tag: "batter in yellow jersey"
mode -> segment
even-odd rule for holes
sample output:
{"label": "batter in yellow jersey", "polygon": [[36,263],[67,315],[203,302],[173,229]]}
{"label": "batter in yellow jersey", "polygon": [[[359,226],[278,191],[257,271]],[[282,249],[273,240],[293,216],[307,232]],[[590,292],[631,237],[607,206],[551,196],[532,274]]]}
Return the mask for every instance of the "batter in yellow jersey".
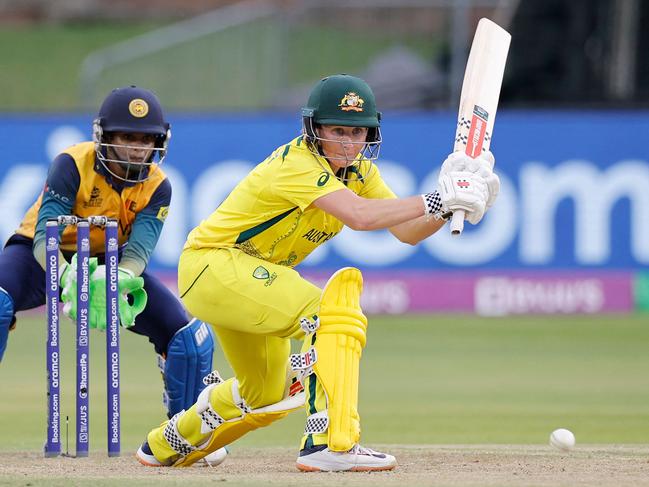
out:
{"label": "batter in yellow jersey", "polygon": [[358,169],[347,182],[343,182],[336,178],[326,160],[313,154],[301,136],[278,148],[264,161],[255,168],[211,215],[189,234],[185,249],[218,248],[231,247],[239,249],[247,254],[272,263],[290,267],[296,266],[316,248],[336,235],[343,227],[343,222],[334,216],[314,206],[313,202],[321,197],[346,188],[361,196],[368,198],[395,198],[394,194],[384,183],[377,168],[370,160],[359,160]]}
{"label": "batter in yellow jersey", "polygon": [[[371,89],[363,80],[343,74],[324,78],[315,87],[303,112],[303,135],[279,147],[244,178],[218,208],[189,235],[179,262],[179,293],[189,312],[212,325],[235,376],[224,381],[215,373],[194,406],[150,432],[136,457],[145,465],[186,466],[258,427],[265,426],[304,405],[308,414],[296,467],[304,471],[387,470],[396,467],[395,457],[360,446],[360,417],[357,409],[359,360],[366,342],[367,320],[360,307],[362,276],[354,267],[337,270],[322,290],[302,278],[293,268],[347,225],[356,230],[388,229],[401,241],[414,244],[439,230],[452,210],[464,209],[469,221],[476,224],[497,196],[499,181],[491,169],[490,154],[474,161],[454,154],[445,161],[440,178],[441,191],[399,199],[384,182],[374,162],[381,142],[380,118]],[[302,353],[290,354],[290,339],[303,339]]]}

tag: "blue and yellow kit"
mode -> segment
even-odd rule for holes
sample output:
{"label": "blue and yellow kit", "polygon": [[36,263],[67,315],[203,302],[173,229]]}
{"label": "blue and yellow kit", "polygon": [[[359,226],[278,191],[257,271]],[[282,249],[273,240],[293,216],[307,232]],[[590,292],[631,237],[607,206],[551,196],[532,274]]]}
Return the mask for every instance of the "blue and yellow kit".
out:
{"label": "blue and yellow kit", "polygon": [[[202,379],[212,370],[213,338],[207,325],[188,316],[180,301],[157,276],[147,270],[147,265],[161,234],[171,199],[171,184],[160,167],[167,153],[170,125],[164,118],[162,108],[155,94],[146,89],[131,86],[113,89],[102,104],[92,127],[93,141],[83,142],[69,147],[56,156],[52,162],[42,191],[0,253],[0,362],[9,339],[9,330],[16,326],[16,313],[43,305],[46,301],[46,225],[48,220],[65,215],[81,217],[102,216],[118,221],[119,275],[131,274],[142,277],[138,282],[146,295],[146,302],[133,323],[120,309],[121,324],[130,331],[148,338],[158,356],[156,361],[161,371],[164,385],[163,400],[168,417],[192,405],[205,385]],[[105,279],[105,232],[100,227],[90,226],[90,254],[98,260],[90,280]],[[59,267],[72,260],[77,248],[77,228],[60,226]],[[99,313],[107,304],[100,293],[90,300],[91,312]],[[122,298],[130,302],[133,297],[128,285],[119,282]],[[60,289],[75,285],[73,271],[64,274],[73,278],[61,284]],[[89,319],[89,327],[100,327],[96,320]],[[68,317],[75,314],[68,311],[63,311]]]}
{"label": "blue and yellow kit", "polygon": [[[73,214],[78,216],[105,215],[119,220],[120,266],[131,263],[130,269],[140,269],[149,302],[131,330],[148,337],[159,355],[165,354],[170,340],[178,330],[187,324],[187,316],[179,300],[154,276],[146,271],[145,267],[161,232],[171,196],[171,185],[161,169],[154,166],[146,181],[129,185],[113,181],[96,161],[93,142],[85,142],[70,147],[57,156],[50,166],[44,190],[26,214],[18,230],[10,238],[0,256],[0,287],[12,297],[13,313],[37,307],[45,303],[45,274],[42,263],[37,260],[39,243],[44,264],[45,224],[48,218]],[[76,251],[76,233],[73,228],[61,229],[61,250],[67,259]],[[104,245],[103,231],[98,228],[91,228],[91,254],[103,259]]]}
{"label": "blue and yellow kit", "polygon": [[[48,218],[70,214],[82,217],[100,215],[118,219],[119,246],[129,245],[124,249],[121,259],[121,265],[133,260],[141,270],[145,267],[159,237],[168,209],[171,197],[171,187],[163,171],[157,165],[151,168],[148,179],[140,183],[130,184],[115,182],[95,160],[94,144],[90,141],[71,146],[56,158],[50,168],[44,190],[26,214],[16,234],[33,239],[36,247],[45,240],[45,224]],[[75,228],[70,227],[62,229],[60,248],[65,255],[76,252]],[[104,253],[103,232],[100,228],[90,227],[91,255]]]}

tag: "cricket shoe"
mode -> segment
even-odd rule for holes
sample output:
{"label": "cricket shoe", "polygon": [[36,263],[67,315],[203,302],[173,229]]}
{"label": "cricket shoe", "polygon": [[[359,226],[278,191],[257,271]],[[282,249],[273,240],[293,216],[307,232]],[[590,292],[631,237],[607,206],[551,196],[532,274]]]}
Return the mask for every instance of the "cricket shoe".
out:
{"label": "cricket shoe", "polygon": [[391,455],[374,451],[357,444],[347,452],[337,452],[329,450],[328,445],[320,445],[301,450],[296,463],[297,468],[302,471],[312,472],[317,471],[377,471],[390,470],[394,469],[397,464],[395,457]]}
{"label": "cricket shoe", "polygon": [[138,462],[145,466],[152,467],[164,467],[171,466],[171,462],[167,463],[163,463],[158,460],[153,454],[149,446],[148,441],[145,441],[139,448],[136,454],[136,458]]}
{"label": "cricket shoe", "polygon": [[[145,441],[138,450],[136,454],[136,459],[143,465],[151,467],[165,467],[172,466],[173,462],[165,463],[160,462],[153,454],[149,446],[147,441]],[[224,447],[223,447],[203,457],[196,465],[200,465],[214,467],[222,463],[227,458],[228,450]]]}

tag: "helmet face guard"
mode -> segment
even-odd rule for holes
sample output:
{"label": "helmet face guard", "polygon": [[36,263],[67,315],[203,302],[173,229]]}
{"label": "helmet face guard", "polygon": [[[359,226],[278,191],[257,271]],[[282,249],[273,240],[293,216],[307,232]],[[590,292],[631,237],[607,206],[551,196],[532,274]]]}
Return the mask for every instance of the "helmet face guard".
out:
{"label": "helmet face guard", "polygon": [[[99,111],[98,117],[93,121],[93,139],[97,159],[111,176],[119,180],[129,183],[138,183],[146,180],[149,176],[151,168],[162,163],[166,155],[169,140],[171,136],[170,125],[165,121],[160,103],[156,96],[148,90],[132,86],[113,90],[104,101]],[[151,154],[144,160],[130,160],[129,153],[134,150],[143,150],[142,145],[135,145],[115,144],[110,135],[114,133],[133,133],[150,134],[155,136],[155,142],[153,148],[146,148]]]}
{"label": "helmet face guard", "polygon": [[[360,163],[364,160],[373,161],[378,159],[382,140],[380,128],[381,113],[376,110],[376,104],[373,92],[365,81],[356,77],[342,74],[328,77],[319,81],[312,90],[306,106],[302,109],[303,133],[309,150],[316,155],[327,158],[334,165],[341,168],[336,175],[340,180],[345,181],[350,180],[351,174],[356,173],[357,177],[361,176],[358,171]],[[321,125],[355,127],[363,127],[368,129],[367,138],[361,150],[353,154],[348,153],[344,146],[349,142],[324,138],[320,136],[319,129]],[[322,149],[322,142],[341,144],[341,152],[344,156],[335,157],[325,156]]]}
{"label": "helmet face guard", "polygon": [[[135,149],[142,150],[142,146],[135,145],[115,144],[110,141],[110,137],[111,133],[105,133],[102,127],[100,119],[96,119],[93,123],[93,141],[95,145],[95,151],[97,159],[111,176],[119,180],[129,183],[136,183],[144,181],[148,179],[151,168],[162,164],[166,156],[168,144],[171,135],[169,130],[164,138],[157,136],[154,147],[146,149],[152,153],[143,161],[138,161],[130,160],[129,156],[129,152]],[[123,174],[119,174],[114,170],[115,166],[112,164],[116,164],[122,168]],[[125,133],[138,133],[136,132],[125,131]]]}
{"label": "helmet face guard", "polygon": [[[341,168],[335,176],[342,181],[349,181],[354,173],[359,175],[359,166],[364,159],[373,162],[379,158],[382,137],[380,127],[367,127],[368,131],[366,141],[361,150],[356,153],[349,153],[345,148],[346,142],[338,140],[324,138],[319,135],[318,129],[321,124],[315,123],[313,117],[304,116],[302,131],[305,138],[307,148],[312,154],[325,158]],[[341,152],[345,155],[340,157],[330,156],[326,156],[322,150],[321,142],[338,143],[341,147]]]}

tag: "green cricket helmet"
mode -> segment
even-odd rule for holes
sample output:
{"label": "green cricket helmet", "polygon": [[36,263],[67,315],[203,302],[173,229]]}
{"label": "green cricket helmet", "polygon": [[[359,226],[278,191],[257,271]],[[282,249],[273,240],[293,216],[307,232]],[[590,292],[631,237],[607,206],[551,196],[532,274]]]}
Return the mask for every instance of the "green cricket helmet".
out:
{"label": "green cricket helmet", "polygon": [[322,125],[357,127],[368,127],[368,133],[365,146],[359,154],[355,154],[350,158],[356,161],[359,157],[371,160],[377,159],[381,142],[380,122],[381,114],[377,111],[375,97],[369,85],[362,79],[345,74],[338,74],[321,79],[314,87],[311,92],[306,106],[302,108],[303,132],[307,140],[318,150],[318,154],[322,155],[319,142],[326,139],[319,137],[317,128]]}
{"label": "green cricket helmet", "polygon": [[311,92],[306,106],[302,110],[303,116],[312,118],[315,123],[326,125],[334,125],[375,128],[380,126],[380,113],[377,112],[374,94],[368,84],[360,78],[344,74],[322,78],[314,87]]}

